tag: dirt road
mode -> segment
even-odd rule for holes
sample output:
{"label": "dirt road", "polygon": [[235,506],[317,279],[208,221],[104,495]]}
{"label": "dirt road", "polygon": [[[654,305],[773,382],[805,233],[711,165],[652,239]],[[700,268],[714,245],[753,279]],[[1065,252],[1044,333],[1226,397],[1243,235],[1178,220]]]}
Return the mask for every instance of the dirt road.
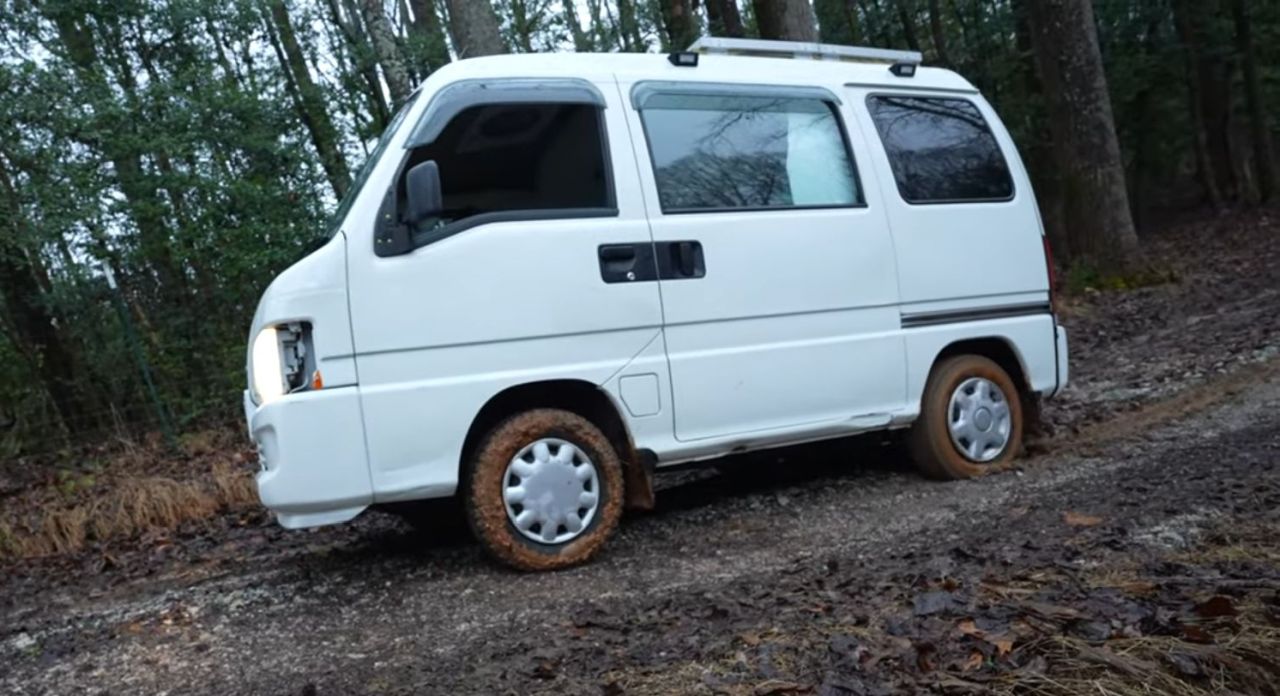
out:
{"label": "dirt road", "polygon": [[[1228,258],[1170,288],[1153,288],[1078,309],[1072,333],[1079,347],[1075,387],[1047,416],[1059,433],[1017,470],[966,483],[930,484],[908,470],[900,449],[867,439],[783,451],[784,466],[761,467],[742,460],[711,470],[668,477],[655,513],[629,518],[598,562],[565,572],[528,576],[495,568],[457,534],[436,543],[385,517],[369,516],[355,524],[311,533],[286,533],[245,520],[231,520],[206,542],[175,544],[147,540],[119,556],[5,571],[0,614],[0,692],[29,693],[718,693],[912,693],[926,687],[952,691],[963,675],[1045,667],[1035,637],[1009,627],[1009,644],[990,642],[991,651],[949,653],[973,638],[964,621],[1012,621],[1012,616],[982,617],[1003,605],[984,594],[992,582],[1019,583],[1019,602],[1052,600],[1078,614],[1067,622],[1095,644],[1125,631],[1172,632],[1177,621],[1155,611],[1174,592],[1218,592],[1228,579],[1243,581],[1266,602],[1280,589],[1280,554],[1203,566],[1179,556],[1202,546],[1225,525],[1280,533],[1280,303],[1275,269],[1239,277]],[[1168,585],[1147,579],[1150,622],[1114,618],[1080,577],[1122,571],[1180,578]],[[1138,312],[1166,311],[1165,321],[1118,328]],[[1018,625],[1044,626],[1026,617],[1041,610],[1022,608]]]}

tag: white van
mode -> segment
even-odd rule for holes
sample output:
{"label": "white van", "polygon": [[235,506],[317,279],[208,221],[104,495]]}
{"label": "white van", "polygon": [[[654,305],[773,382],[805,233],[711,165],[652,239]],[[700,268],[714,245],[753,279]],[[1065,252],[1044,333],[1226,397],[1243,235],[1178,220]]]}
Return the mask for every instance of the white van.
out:
{"label": "white van", "polygon": [[1067,381],[1067,342],[1051,306],[1051,266],[1031,185],[1010,136],[975,87],[952,71],[920,67],[917,53],[778,42],[702,39],[689,52],[672,54],[542,54],[487,57],[451,63],[432,75],[394,118],[336,213],[329,243],[278,276],[261,299],[251,329],[245,412],[261,455],[260,497],[286,528],[311,527],[348,521],[370,506],[458,495],[479,541],[499,560],[522,569],[554,569],[590,558],[616,529],[623,507],[651,507],[653,469],[735,453],[886,429],[908,428],[913,457],[929,477],[966,478],[1003,466],[1020,452],[1022,430],[1041,396],[1057,394]]}

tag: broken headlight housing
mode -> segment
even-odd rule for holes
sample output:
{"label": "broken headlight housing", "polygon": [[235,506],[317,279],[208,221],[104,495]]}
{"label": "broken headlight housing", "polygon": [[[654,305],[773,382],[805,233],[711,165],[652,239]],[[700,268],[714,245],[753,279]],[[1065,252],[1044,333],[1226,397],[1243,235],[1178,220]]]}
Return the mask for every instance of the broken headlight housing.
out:
{"label": "broken headlight housing", "polygon": [[291,322],[274,326],[264,327],[254,339],[252,346],[251,385],[254,401],[260,405],[269,404],[286,394],[311,389],[318,381],[311,337],[311,325],[307,322]]}

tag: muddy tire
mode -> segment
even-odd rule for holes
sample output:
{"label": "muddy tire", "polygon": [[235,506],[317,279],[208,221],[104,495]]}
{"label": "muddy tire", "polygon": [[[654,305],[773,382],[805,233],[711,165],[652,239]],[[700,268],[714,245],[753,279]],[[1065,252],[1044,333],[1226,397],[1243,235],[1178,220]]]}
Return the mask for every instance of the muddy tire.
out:
{"label": "muddy tire", "polygon": [[914,461],[925,476],[935,479],[948,480],[972,478],[1006,468],[1019,453],[1022,445],[1023,413],[1019,393],[1012,378],[992,360],[976,355],[962,355],[945,359],[934,367],[927,382],[921,405],[921,413],[908,435],[908,446]]}
{"label": "muddy tire", "polygon": [[501,563],[526,571],[552,570],[579,564],[593,557],[613,534],[620,519],[625,497],[622,461],[605,435],[591,421],[571,412],[554,409],[535,409],[515,415],[496,426],[481,442],[469,464],[464,483],[464,499],[469,526],[488,553]]}

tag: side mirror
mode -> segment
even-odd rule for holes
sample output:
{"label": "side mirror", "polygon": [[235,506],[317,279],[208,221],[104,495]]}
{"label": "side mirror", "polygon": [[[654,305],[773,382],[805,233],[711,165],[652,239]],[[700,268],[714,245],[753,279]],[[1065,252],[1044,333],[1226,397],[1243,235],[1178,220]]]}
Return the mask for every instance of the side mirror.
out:
{"label": "side mirror", "polygon": [[406,202],[403,219],[412,228],[428,219],[439,215],[443,209],[443,200],[438,165],[433,161],[425,161],[414,166],[407,172],[406,185]]}

